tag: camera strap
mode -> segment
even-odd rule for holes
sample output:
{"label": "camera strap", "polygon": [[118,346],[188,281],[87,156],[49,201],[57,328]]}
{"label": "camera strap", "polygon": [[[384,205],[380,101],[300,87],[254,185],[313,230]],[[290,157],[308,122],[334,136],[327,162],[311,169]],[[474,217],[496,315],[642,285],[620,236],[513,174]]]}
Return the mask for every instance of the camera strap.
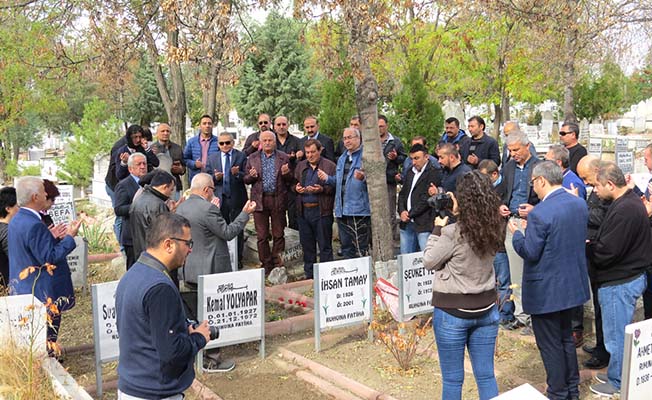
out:
{"label": "camera strap", "polygon": [[146,266],[153,269],[163,273],[173,282],[169,272],[167,268],[158,260],[146,252],[143,252],[138,259],[137,262],[141,263]]}

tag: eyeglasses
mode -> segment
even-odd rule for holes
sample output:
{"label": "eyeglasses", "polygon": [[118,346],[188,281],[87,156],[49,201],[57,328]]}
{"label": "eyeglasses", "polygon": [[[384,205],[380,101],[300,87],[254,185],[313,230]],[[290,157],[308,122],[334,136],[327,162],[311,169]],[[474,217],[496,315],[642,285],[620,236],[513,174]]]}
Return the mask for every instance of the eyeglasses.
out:
{"label": "eyeglasses", "polygon": [[534,186],[534,182],[539,178],[542,176],[536,176],[538,177],[533,177],[530,181],[530,186]]}
{"label": "eyeglasses", "polygon": [[171,241],[172,240],[184,242],[189,249],[192,249],[193,247],[193,240],[191,239],[187,240],[179,238],[174,237],[170,237]]}
{"label": "eyeglasses", "polygon": [[559,135],[561,136],[565,136],[565,135],[573,133],[574,132],[566,131],[559,131]]}
{"label": "eyeglasses", "polygon": [[269,124],[269,121],[260,121],[259,120],[258,125],[264,125]]}
{"label": "eyeglasses", "polygon": [[231,143],[231,141],[227,141],[223,142],[219,142],[219,145],[230,145]]}

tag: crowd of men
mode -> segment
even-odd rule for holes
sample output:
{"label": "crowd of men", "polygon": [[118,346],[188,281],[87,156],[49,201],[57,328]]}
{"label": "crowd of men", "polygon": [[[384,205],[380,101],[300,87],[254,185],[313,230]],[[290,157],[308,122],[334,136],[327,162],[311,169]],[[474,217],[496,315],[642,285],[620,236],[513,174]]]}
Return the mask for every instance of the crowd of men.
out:
{"label": "crowd of men", "polygon": [[[390,133],[390,120],[379,115],[377,132],[386,164],[387,198],[394,237],[400,242],[400,253],[423,251],[437,213],[448,212],[433,206],[432,196],[455,192],[457,178],[475,169],[488,176],[502,201],[500,212],[507,228],[504,248],[499,249],[494,259],[501,327],[535,336],[547,371],[548,397],[554,399],[578,398],[579,375],[575,348],[583,345],[583,304],[594,294],[596,345],[582,347],[593,356],[583,364],[590,369],[609,368],[590,389],[602,395],[613,395],[620,390],[625,325],[632,321],[637,299],[644,296],[645,318],[652,316],[652,292],[647,288],[652,262],[652,202],[649,197],[652,184],[643,192],[614,164],[591,157],[579,142],[579,126],[564,122],[559,131],[561,144],[550,146],[543,161],[516,122],[505,123],[503,148],[487,133],[483,118],[475,116],[466,121],[470,135],[460,128],[460,121],[453,117],[445,120],[445,132],[433,150],[423,136],[412,136],[407,152],[400,138]],[[197,317],[197,276],[231,270],[227,241],[238,238],[238,265],[242,265],[244,228],[253,214],[260,265],[268,273],[284,264],[285,226],[298,230],[303,253],[305,277],[313,278],[313,263],[334,260],[333,227],[336,222],[342,258],[354,258],[369,254],[371,219],[367,177],[363,164],[360,119],[355,115],[336,141],[320,133],[318,119],[311,115],[302,121],[306,136],[298,138],[288,132],[288,117],[259,114],[258,131],[248,136],[242,150],[234,149],[235,141],[230,133],[213,134],[213,119],[206,114],[199,119],[199,134],[189,139],[184,149],[170,140],[170,126],[163,123],[156,128],[156,142],[148,129],[133,124],[113,147],[106,183],[116,216],[114,230],[126,258],[127,276],[153,278],[151,285],[141,286],[122,281],[117,298],[119,310],[144,314],[158,312],[168,315],[175,331],[186,331],[188,338],[170,345],[167,335],[154,335],[158,346],[179,347],[180,354],[167,354],[170,363],[182,360],[186,368],[193,368],[187,361],[206,344],[208,336],[206,324],[190,327],[168,310],[183,308],[183,319]],[[39,216],[51,201],[40,178],[23,178],[16,183],[17,203],[21,208],[8,227],[10,276],[15,282],[15,293],[24,292],[31,281],[17,281],[18,273],[30,265],[57,265],[66,273],[65,256],[73,249],[79,223],[48,229]],[[118,317],[120,335],[127,338],[126,327],[133,330],[133,341],[124,344],[129,359],[121,363],[121,376],[142,365],[146,356],[133,347],[156,328]],[[204,367],[209,371],[228,371],[234,366],[214,352],[206,355]],[[140,381],[121,380],[120,390],[135,397],[146,392],[147,379]],[[61,282],[51,278],[36,288],[46,297],[54,296]],[[165,382],[175,388],[158,387],[157,395],[173,393],[190,378],[184,375],[182,380]],[[181,279],[189,296],[172,296],[170,287],[178,287]],[[646,166],[652,173],[652,144],[644,150]],[[181,195],[181,179],[189,179],[190,191],[186,200]]]}

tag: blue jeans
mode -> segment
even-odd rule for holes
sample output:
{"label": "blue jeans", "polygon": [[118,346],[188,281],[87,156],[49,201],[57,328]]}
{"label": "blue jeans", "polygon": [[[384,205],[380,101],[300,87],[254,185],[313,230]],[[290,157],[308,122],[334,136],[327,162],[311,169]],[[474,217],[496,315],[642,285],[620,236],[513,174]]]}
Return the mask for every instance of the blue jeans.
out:
{"label": "blue jeans", "polygon": [[[116,216],[115,217],[113,228],[114,233],[116,237],[117,242],[121,244],[120,238],[122,226],[122,217]],[[105,185],[105,189],[107,194],[110,198],[111,199],[112,207],[115,208],[115,194],[113,189],[112,189],[107,185]],[[122,244],[121,246],[121,251],[122,249]]]}
{"label": "blue jeans", "polygon": [[609,382],[616,388],[620,390],[621,384],[621,375],[623,358],[625,326],[631,323],[634,315],[637,299],[642,295],[646,288],[646,276],[643,274],[632,281],[617,285],[600,287],[598,290],[599,301],[602,313],[602,324],[605,346],[610,355],[610,358],[607,373]]}
{"label": "blue jeans", "polygon": [[500,319],[502,321],[512,321],[514,318],[514,302],[509,299],[512,293],[511,287],[511,281],[509,259],[506,252],[498,252],[495,256],[493,265],[497,282],[497,288],[499,297]]}
{"label": "blue jeans", "polygon": [[430,236],[430,232],[416,232],[414,229],[414,222],[410,222],[405,225],[404,229],[400,229],[400,254],[407,254],[419,251],[423,251],[427,243],[428,237]]}
{"label": "blue jeans", "polygon": [[448,400],[461,399],[461,395],[464,378],[464,354],[467,346],[479,394],[480,400],[490,399],[498,395],[498,389],[494,371],[494,353],[498,328],[499,315],[497,307],[493,307],[488,313],[479,318],[473,319],[464,319],[453,316],[435,307],[433,314],[433,324],[443,381],[442,394],[440,398]]}

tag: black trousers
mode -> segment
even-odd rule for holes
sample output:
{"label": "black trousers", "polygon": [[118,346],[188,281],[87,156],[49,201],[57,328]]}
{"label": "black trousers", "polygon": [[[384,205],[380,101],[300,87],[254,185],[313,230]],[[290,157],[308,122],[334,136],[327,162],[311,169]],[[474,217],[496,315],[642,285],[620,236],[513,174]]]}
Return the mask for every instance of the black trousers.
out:
{"label": "black trousers", "polygon": [[536,340],[546,371],[547,395],[548,399],[564,400],[573,396],[579,397],[579,371],[575,347],[572,335],[572,320],[573,308],[555,312],[531,316],[532,326]]}
{"label": "black trousers", "polygon": [[136,262],[136,258],[134,253],[134,249],[133,245],[123,245],[126,257],[126,268],[128,271],[135,262]]}

